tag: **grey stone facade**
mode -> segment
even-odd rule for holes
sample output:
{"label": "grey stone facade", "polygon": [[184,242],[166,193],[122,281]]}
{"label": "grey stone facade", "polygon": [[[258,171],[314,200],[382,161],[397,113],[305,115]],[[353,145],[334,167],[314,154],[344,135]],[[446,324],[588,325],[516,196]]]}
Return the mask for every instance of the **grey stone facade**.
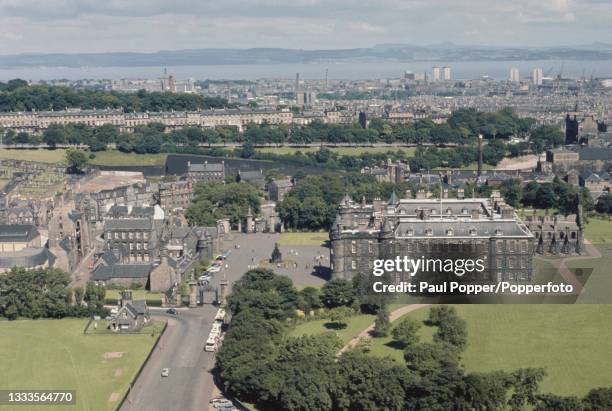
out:
{"label": "grey stone facade", "polygon": [[[394,192],[388,204],[376,199],[372,204],[358,203],[345,196],[339,207],[337,217],[330,233],[332,278],[350,279],[358,273],[371,274],[375,259],[393,259],[397,256],[413,258],[466,259],[483,259],[485,268],[483,272],[471,276],[474,281],[494,282],[499,281],[527,282],[532,279],[532,258],[536,251],[535,237],[510,207],[498,198],[483,199],[398,199]],[[403,273],[395,273],[396,281],[410,281]]]}

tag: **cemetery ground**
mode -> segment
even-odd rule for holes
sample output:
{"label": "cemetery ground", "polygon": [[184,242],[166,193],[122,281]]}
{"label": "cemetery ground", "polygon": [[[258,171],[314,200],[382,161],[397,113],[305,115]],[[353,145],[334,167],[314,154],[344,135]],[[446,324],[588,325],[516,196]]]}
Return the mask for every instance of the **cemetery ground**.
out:
{"label": "cemetery ground", "polygon": [[[3,366],[0,375],[0,388],[5,389],[39,389],[76,390],[76,406],[69,407],[75,410],[115,410],[127,390],[130,382],[149,353],[159,334],[160,327],[156,327],[157,331],[154,337],[149,333],[118,335],[114,334],[96,335],[84,335],[83,331],[89,319],[63,319],[61,320],[34,320],[0,321],[0,362]],[[66,409],[66,406],[50,407],[44,409]]]}

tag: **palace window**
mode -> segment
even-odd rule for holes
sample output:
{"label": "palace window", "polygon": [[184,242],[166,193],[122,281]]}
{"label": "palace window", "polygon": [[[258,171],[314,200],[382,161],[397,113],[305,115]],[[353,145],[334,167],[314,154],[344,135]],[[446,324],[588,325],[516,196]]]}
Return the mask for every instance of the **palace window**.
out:
{"label": "palace window", "polygon": [[351,263],[351,267],[353,270],[357,269],[357,262],[356,260],[352,260]]}
{"label": "palace window", "polygon": [[355,241],[352,241],[351,244],[351,253],[355,254],[357,251],[357,249]]}

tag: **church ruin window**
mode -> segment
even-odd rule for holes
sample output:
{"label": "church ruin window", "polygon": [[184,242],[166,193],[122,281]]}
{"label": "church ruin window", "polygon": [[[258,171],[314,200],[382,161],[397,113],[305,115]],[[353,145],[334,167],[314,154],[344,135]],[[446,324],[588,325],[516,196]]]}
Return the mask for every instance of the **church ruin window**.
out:
{"label": "church ruin window", "polygon": [[560,239],[563,239],[564,238],[564,234],[565,233],[561,232],[559,234]]}

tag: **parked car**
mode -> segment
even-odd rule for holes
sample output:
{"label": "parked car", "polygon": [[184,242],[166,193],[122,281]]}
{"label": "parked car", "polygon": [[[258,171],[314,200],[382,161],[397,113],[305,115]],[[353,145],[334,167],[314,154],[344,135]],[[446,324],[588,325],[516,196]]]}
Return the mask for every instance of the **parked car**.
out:
{"label": "parked car", "polygon": [[210,273],[216,273],[220,271],[221,270],[220,266],[216,265],[212,265],[207,271]]}
{"label": "parked car", "polygon": [[168,377],[169,375],[170,369],[168,368],[163,368],[161,372],[161,376],[164,377]]}
{"label": "parked car", "polygon": [[209,280],[213,277],[211,275],[207,274],[205,275],[203,275],[199,277],[198,281],[202,282],[205,281],[211,281]]}
{"label": "parked car", "polygon": [[169,309],[165,311],[167,312],[165,313],[173,315],[178,315],[179,313],[176,309],[172,308]]}

